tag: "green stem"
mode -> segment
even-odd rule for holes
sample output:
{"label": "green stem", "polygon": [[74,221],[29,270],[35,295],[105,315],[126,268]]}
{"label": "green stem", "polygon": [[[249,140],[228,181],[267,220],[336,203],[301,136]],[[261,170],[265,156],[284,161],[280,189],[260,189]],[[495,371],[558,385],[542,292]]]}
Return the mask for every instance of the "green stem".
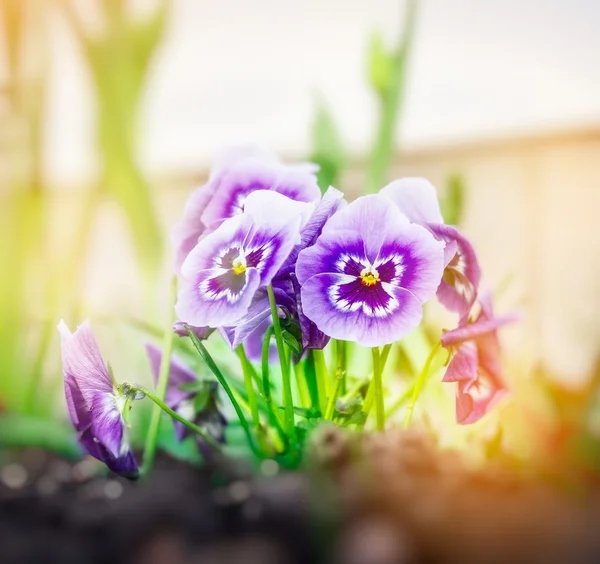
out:
{"label": "green stem", "polygon": [[263,341],[262,356],[261,361],[263,394],[267,405],[270,420],[280,434],[284,438],[284,442],[288,440],[282,428],[278,412],[272,400],[269,367],[269,358],[271,339],[273,337],[274,331],[273,326],[270,326],[267,330]]}
{"label": "green stem", "polygon": [[337,363],[334,380],[334,388],[329,400],[325,414],[325,419],[332,420],[335,413],[335,408],[345,375],[346,371],[345,360],[346,356],[345,351],[345,342],[337,340],[336,343],[336,355]]}
{"label": "green stem", "polygon": [[319,399],[320,409],[323,414],[326,412],[328,396],[329,396],[329,376],[324,354],[323,350],[313,350],[314,359],[316,376]]}
{"label": "green stem", "polygon": [[372,348],[373,370],[373,379],[376,414],[377,428],[380,432],[384,429],[385,423],[385,415],[383,391],[383,384],[381,364],[381,355],[378,347]]}
{"label": "green stem", "polygon": [[[155,409],[162,410],[176,420],[181,423],[193,432],[203,437],[204,440],[213,448],[219,452],[221,449],[221,445],[205,430],[184,418],[170,408],[155,394],[143,387],[139,386],[132,386],[131,391],[138,391],[142,393],[157,405]],[[144,458],[144,467],[146,464],[146,458]]]}
{"label": "green stem", "polygon": [[412,417],[416,403],[427,379],[428,374],[432,364],[441,346],[441,342],[438,342],[432,349],[415,383],[410,403],[409,403],[406,415],[404,421],[404,428],[408,428]]}
{"label": "green stem", "polygon": [[309,394],[308,387],[302,363],[298,362],[294,367],[294,370],[300,403],[302,407],[306,408],[310,407],[311,403]]}
{"label": "green stem", "polygon": [[244,351],[243,345],[241,345],[235,350],[240,360],[249,403],[251,415],[254,425],[258,428],[260,425],[260,421],[257,402],[256,395],[253,385],[252,371],[252,367]]}
{"label": "green stem", "polygon": [[[156,398],[163,403],[168,385],[173,344],[174,334],[172,327],[173,319],[172,313],[177,291],[177,279],[173,277],[171,285],[171,293],[170,306],[167,325],[165,331],[163,340],[162,355],[157,386],[157,394]],[[152,468],[156,454],[161,414],[161,407],[157,404],[153,411],[146,439],[144,451],[143,466],[141,471],[143,475],[147,474]]]}
{"label": "green stem", "polygon": [[284,344],[278,312],[272,285],[270,283],[267,288],[269,299],[273,324],[273,328],[277,346],[281,368],[283,389],[283,399],[285,414],[285,423],[286,431],[290,437],[294,437],[295,427],[291,382],[290,373],[290,368]]}
{"label": "green stem", "polygon": [[186,325],[184,325],[194,346],[206,364],[223,388],[233,406],[237,416],[246,434],[249,445],[253,452],[260,457],[263,455],[256,449],[248,423],[244,414],[232,390],[208,351],[192,330]]}

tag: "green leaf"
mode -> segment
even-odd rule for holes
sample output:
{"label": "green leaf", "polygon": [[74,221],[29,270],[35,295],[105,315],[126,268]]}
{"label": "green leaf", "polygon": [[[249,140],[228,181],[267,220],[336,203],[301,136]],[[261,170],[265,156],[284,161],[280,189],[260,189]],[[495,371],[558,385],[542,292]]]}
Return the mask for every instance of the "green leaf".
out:
{"label": "green leaf", "polygon": [[286,329],[287,330],[283,330],[282,335],[284,341],[296,355],[300,355],[302,352],[302,347],[296,337]]}
{"label": "green leaf", "polygon": [[184,383],[178,386],[178,390],[186,392],[195,393],[200,392],[204,390],[206,386],[206,381],[196,380],[198,381]]}
{"label": "green leaf", "polygon": [[206,407],[211,398],[211,386],[205,384],[203,388],[199,391],[194,400],[194,409],[195,413],[201,413]]}
{"label": "green leaf", "polygon": [[[304,418],[309,419],[321,418],[322,416],[320,410],[313,408],[306,408],[298,407],[294,406],[293,409],[295,414]],[[280,409],[284,409],[284,407],[280,406]]]}

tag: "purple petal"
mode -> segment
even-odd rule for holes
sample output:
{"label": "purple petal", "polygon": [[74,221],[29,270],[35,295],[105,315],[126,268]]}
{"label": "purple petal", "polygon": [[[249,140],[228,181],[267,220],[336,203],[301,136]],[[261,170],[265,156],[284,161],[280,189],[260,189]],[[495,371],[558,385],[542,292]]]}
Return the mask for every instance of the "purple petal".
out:
{"label": "purple petal", "polygon": [[295,274],[291,274],[291,278],[296,298],[297,310],[297,315],[301,330],[302,336],[302,346],[303,350],[312,349],[322,350],[328,343],[331,338],[318,328],[316,324],[307,317],[304,313],[302,305],[301,287]]}
{"label": "purple petal", "polygon": [[[180,390],[181,385],[197,381],[197,377],[195,372],[173,355],[171,358],[168,385],[165,398],[165,402],[169,408],[176,410],[180,402],[189,397],[190,393]],[[156,386],[157,385],[160,372],[160,367],[162,359],[162,351],[157,347],[147,342],[146,349],[150,363]]]}
{"label": "purple petal", "polygon": [[390,205],[388,199],[379,195],[367,195],[359,198],[333,215],[325,225],[322,231],[323,235],[337,231],[353,231],[360,234],[364,245],[366,256],[371,262],[375,261],[388,231],[397,229],[399,227],[410,223],[397,207]]}
{"label": "purple petal", "polygon": [[343,193],[332,187],[330,187],[326,192],[306,224],[301,231],[301,240],[300,244],[295,246],[288,258],[276,276],[277,279],[287,279],[294,271],[296,262],[300,251],[315,244],[316,241],[321,234],[326,223],[330,218],[335,213],[347,205],[343,197]]}
{"label": "purple petal", "polygon": [[430,223],[435,224],[442,224],[444,223],[439,204],[435,187],[427,180],[423,178],[404,178],[390,183],[378,193],[392,200],[400,210],[411,222],[423,225]]}
{"label": "purple petal", "polygon": [[[196,336],[200,341],[207,339],[213,331],[213,328],[207,327],[199,327],[188,325],[190,329]],[[173,330],[175,334],[181,337],[188,337],[188,332],[185,326],[186,324],[181,321],[177,321],[173,323]]]}
{"label": "purple petal", "polygon": [[[244,342],[244,350],[248,359],[252,362],[262,362],[262,352],[266,331],[272,324],[270,316],[255,328],[256,329],[247,336]],[[272,338],[269,351],[269,364],[275,364],[279,362],[279,357],[275,341]]]}
{"label": "purple petal", "polygon": [[467,381],[472,383],[477,379],[479,367],[479,360],[477,350],[476,343],[468,342],[463,344],[454,355],[449,363],[445,374],[442,381],[446,382]]}
{"label": "purple petal", "polygon": [[517,316],[513,314],[497,318],[487,319],[479,319],[476,321],[459,327],[453,330],[443,333],[441,340],[442,346],[447,347],[455,346],[467,341],[481,337],[494,332],[499,328],[506,324],[516,321]]}
{"label": "purple petal", "polygon": [[124,430],[124,422],[120,411],[117,405],[117,398],[111,393],[99,393],[94,394],[92,401],[92,424],[91,429],[94,439],[107,450],[112,457],[117,458],[122,454],[122,450]]}
{"label": "purple petal", "polygon": [[226,219],[242,213],[245,209],[247,197],[256,190],[265,190],[274,191],[300,202],[317,202],[320,197],[320,191],[316,182],[316,178],[311,169],[305,166],[288,166],[280,164],[272,156],[258,155],[253,155],[248,157],[239,159],[222,170],[219,180],[218,190],[206,208],[202,216],[202,222],[208,226],[214,226]]}
{"label": "purple petal", "polygon": [[481,276],[479,265],[474,251],[469,241],[452,226],[440,225],[430,225],[429,227],[436,238],[445,241],[448,249],[454,251],[454,256],[446,256],[447,262],[443,278],[438,290],[438,298],[443,305],[451,311],[458,313],[461,319],[466,319],[477,297],[477,292]]}
{"label": "purple petal", "polygon": [[[80,390],[83,401],[87,407],[91,407],[92,398],[96,392],[113,393],[114,385],[102,357],[87,320],[72,335],[63,320],[58,327],[61,337],[62,358],[65,383],[71,388],[76,387]],[[74,410],[83,407],[74,402],[70,405]]]}
{"label": "purple petal", "polygon": [[490,412],[493,408],[507,393],[503,386],[499,384],[487,374],[483,373],[474,383],[459,382],[456,398],[456,418],[458,423],[464,425],[475,423],[485,415]]}

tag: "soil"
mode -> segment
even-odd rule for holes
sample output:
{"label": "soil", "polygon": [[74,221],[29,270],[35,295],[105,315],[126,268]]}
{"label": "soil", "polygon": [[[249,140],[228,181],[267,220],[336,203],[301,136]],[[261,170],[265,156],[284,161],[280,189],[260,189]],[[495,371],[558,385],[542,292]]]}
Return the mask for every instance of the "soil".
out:
{"label": "soil", "polygon": [[282,471],[270,460],[255,473],[239,462],[217,461],[209,468],[199,469],[167,458],[159,459],[151,478],[136,483],[100,473],[102,467],[90,459],[73,464],[37,450],[13,451],[0,472],[0,563],[5,564],[86,563],[261,564],[328,562],[343,564],[540,562],[545,563],[600,563],[600,491],[591,481],[577,491],[555,482],[517,473],[500,466],[470,471],[457,454],[438,451],[429,437],[416,433],[389,432],[384,435],[348,440],[336,430],[325,430],[315,444],[304,471]]}

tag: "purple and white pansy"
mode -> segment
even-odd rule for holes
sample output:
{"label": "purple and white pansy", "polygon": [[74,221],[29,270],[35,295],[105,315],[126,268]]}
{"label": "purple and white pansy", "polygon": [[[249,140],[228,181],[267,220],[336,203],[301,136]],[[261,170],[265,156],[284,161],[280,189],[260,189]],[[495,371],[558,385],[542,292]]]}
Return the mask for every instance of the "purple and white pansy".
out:
{"label": "purple and white pansy", "polygon": [[281,163],[274,155],[254,147],[241,146],[232,148],[222,153],[217,159],[207,183],[193,192],[186,203],[182,220],[175,227],[172,234],[172,240],[175,250],[175,269],[179,271],[186,257],[196,245],[202,236],[213,231],[225,220],[239,215],[244,211],[246,199],[251,193],[260,190],[274,191],[296,201],[316,204],[321,197],[315,174],[317,167],[309,163],[289,165]]}
{"label": "purple and white pansy", "polygon": [[126,425],[122,414],[125,407],[126,399],[120,392],[102,358],[88,322],[85,322],[72,334],[62,320],[58,327],[61,337],[61,342],[65,392],[68,410],[72,423],[78,433],[78,440],[87,453],[103,462],[113,471],[131,478],[137,477],[138,465],[126,437],[127,433]]}
{"label": "purple and white pansy", "polygon": [[411,224],[405,216],[383,196],[371,195],[359,198],[331,217],[314,245],[300,252],[296,267],[296,275],[301,288],[302,312],[325,334],[336,339],[354,341],[370,348],[398,341],[415,328],[421,321],[423,304],[434,295],[440,281],[444,266],[444,244],[436,240],[429,231],[416,224]]}
{"label": "purple and white pansy", "polygon": [[260,190],[250,194],[246,199],[244,213],[225,221],[212,233],[203,237],[190,253],[182,266],[182,287],[176,307],[176,312],[182,321],[198,327],[222,327],[235,324],[242,319],[247,312],[257,290],[270,284],[272,280],[294,247],[301,242],[300,231],[309,218],[313,208],[313,204],[294,201],[276,192]]}

